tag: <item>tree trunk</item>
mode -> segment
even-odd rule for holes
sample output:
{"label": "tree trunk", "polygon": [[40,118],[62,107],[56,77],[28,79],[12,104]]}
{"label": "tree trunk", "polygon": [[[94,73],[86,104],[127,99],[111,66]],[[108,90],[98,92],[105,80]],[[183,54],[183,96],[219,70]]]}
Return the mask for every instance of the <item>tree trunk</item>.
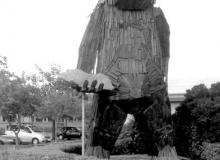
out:
{"label": "tree trunk", "polygon": [[56,121],[54,120],[52,120],[52,140],[55,140],[56,136],[56,128],[55,130],[56,126]]}
{"label": "tree trunk", "polygon": [[122,111],[115,103],[109,101],[108,99],[109,98],[104,95],[95,95],[93,99],[93,104],[92,109],[91,118],[89,126],[89,133],[87,142],[86,153],[87,156],[94,156],[101,159],[109,159],[110,157],[110,152],[113,148],[118,136],[125,121],[126,117],[127,114]]}
{"label": "tree trunk", "polygon": [[146,119],[148,118],[143,115],[145,114],[134,114],[135,120],[133,128],[134,140],[133,139],[134,147],[134,153],[143,154],[143,153],[147,153],[148,155],[157,156],[158,154],[158,150],[155,144],[153,137],[153,131],[149,129],[149,127]]}
{"label": "tree trunk", "polygon": [[32,114],[31,119],[31,125],[33,128],[34,124],[34,116]]}
{"label": "tree trunk", "polygon": [[65,127],[67,127],[68,123],[66,118],[65,121]]}
{"label": "tree trunk", "polygon": [[20,143],[20,141],[18,135],[20,131],[16,132],[18,131],[14,131],[14,133],[16,138],[15,141],[16,147],[17,149]]}

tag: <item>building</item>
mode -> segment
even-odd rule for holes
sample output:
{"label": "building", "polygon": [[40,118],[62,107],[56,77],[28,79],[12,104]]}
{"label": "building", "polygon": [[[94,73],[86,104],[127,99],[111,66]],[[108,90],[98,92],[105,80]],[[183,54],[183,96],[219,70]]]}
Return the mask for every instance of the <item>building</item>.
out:
{"label": "building", "polygon": [[171,114],[174,114],[177,107],[180,106],[181,102],[183,102],[185,98],[183,93],[177,93],[173,94],[169,94],[169,96],[171,107]]}

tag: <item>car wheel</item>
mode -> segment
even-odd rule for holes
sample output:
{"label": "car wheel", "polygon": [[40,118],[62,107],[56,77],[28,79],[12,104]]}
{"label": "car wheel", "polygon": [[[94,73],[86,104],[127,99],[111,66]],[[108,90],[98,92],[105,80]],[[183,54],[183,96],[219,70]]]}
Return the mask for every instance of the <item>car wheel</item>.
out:
{"label": "car wheel", "polygon": [[39,144],[39,140],[36,138],[35,137],[32,141],[32,144],[36,145]]}
{"label": "car wheel", "polygon": [[60,134],[58,138],[61,140],[63,140],[63,136],[61,135]]}
{"label": "car wheel", "polygon": [[4,145],[4,142],[2,141],[0,141],[0,145]]}

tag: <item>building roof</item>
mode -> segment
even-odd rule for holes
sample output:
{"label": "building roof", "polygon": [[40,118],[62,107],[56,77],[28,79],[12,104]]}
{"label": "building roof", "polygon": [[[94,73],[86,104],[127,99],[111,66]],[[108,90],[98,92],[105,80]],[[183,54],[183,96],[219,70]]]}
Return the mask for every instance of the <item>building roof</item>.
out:
{"label": "building roof", "polygon": [[173,94],[169,94],[169,98],[171,103],[179,103],[183,101],[184,101],[185,98],[184,93],[175,93]]}

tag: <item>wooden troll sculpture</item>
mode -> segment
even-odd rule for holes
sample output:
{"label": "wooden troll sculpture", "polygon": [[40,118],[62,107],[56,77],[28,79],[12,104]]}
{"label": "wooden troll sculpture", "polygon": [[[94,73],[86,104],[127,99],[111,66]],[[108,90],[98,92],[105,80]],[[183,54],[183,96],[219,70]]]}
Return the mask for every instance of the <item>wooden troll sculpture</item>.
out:
{"label": "wooden troll sculpture", "polygon": [[96,73],[101,73],[106,75],[111,79],[112,83],[117,90],[115,94],[100,91],[94,95],[91,118],[89,126],[89,136],[87,142],[86,154],[90,156],[95,156],[99,158],[109,158],[112,149],[119,135],[126,118],[127,114],[133,114],[135,118],[136,129],[145,136],[144,143],[147,146],[149,155],[157,156],[162,159],[178,159],[174,148],[172,145],[172,138],[171,113],[167,91],[167,80],[169,53],[169,27],[167,22],[161,9],[154,7],[155,0],[100,0],[97,5],[92,14],[79,49],[78,68],[90,74],[96,68]]}

